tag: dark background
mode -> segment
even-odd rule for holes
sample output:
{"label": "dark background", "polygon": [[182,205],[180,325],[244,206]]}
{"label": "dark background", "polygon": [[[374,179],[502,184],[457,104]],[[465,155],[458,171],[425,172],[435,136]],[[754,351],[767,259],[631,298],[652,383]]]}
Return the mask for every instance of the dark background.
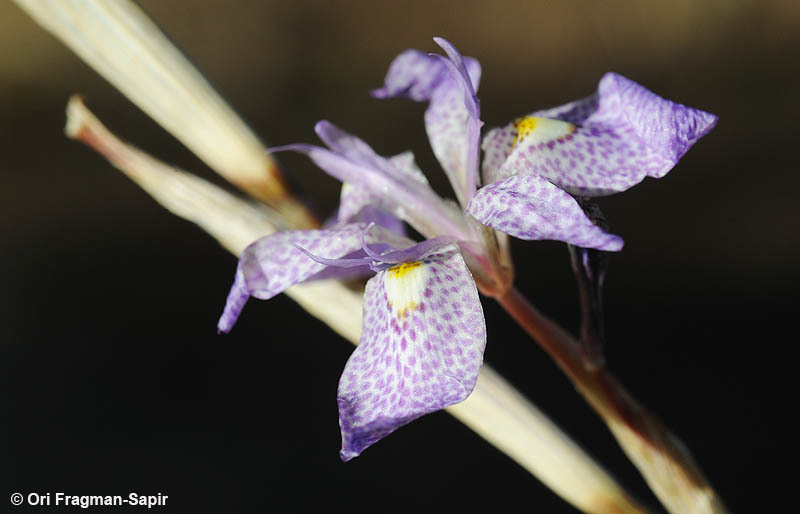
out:
{"label": "dark background", "polygon": [[[797,115],[800,111],[800,3],[791,1],[549,2],[193,2],[148,0],[142,3],[264,140],[272,145],[315,140],[312,125],[324,117],[361,136],[386,155],[412,148],[440,191],[447,191],[422,129],[423,104],[371,100],[366,91],[380,84],[390,60],[406,47],[435,51],[431,36],[445,36],[484,65],[480,93],[487,128],[525,113],[588,95],[606,70],[619,71],[665,97],[718,114],[720,124],[665,178],[603,200],[601,206],[627,247],[613,258],[607,288],[609,363],[624,383],[689,445],[725,502],[737,513],[778,507],[784,494],[777,465],[794,445],[777,433],[797,404],[793,379],[797,308],[798,196]],[[0,6],[0,362],[3,422],[2,492],[61,491],[73,494],[168,493],[169,512],[254,512],[343,508],[390,511],[419,507],[568,512],[575,511],[500,452],[443,412],[406,426],[349,464],[340,463],[335,393],[338,376],[353,347],[284,297],[250,304],[235,330],[227,337],[216,336],[215,325],[233,276],[236,260],[199,229],[171,215],[93,152],[61,135],[68,95],[79,91],[110,128],[161,159],[212,179],[207,168],[10,2]],[[486,359],[647,502],[657,503],[603,425],[541,351],[489,300],[484,303],[489,334]],[[574,331],[577,325],[577,298],[563,244],[514,242],[518,285],[541,309]],[[281,162],[323,215],[336,206],[338,184],[301,157],[284,156]]]}

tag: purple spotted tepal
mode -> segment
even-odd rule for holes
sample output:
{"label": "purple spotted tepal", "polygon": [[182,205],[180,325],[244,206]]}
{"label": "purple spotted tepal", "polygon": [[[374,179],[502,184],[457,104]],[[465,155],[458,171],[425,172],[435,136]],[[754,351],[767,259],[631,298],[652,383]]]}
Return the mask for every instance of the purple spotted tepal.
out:
{"label": "purple spotted tepal", "polygon": [[[620,238],[597,235],[597,241],[589,242],[586,223],[578,221],[576,205],[564,192],[583,197],[603,196],[626,190],[642,181],[646,176],[661,178],[672,168],[691,146],[715,126],[717,117],[712,114],[665,100],[636,83],[615,73],[608,73],[601,79],[596,93],[588,98],[518,118],[504,127],[490,130],[483,140],[483,177],[486,184],[471,200],[468,212],[487,225],[522,239],[559,239],[575,245],[610,250],[619,250],[623,244]],[[572,225],[568,230],[555,227],[559,222]],[[565,221],[573,217],[575,224]]]}
{"label": "purple spotted tepal", "polygon": [[367,283],[365,294],[364,325],[361,342],[348,361],[339,383],[338,400],[342,442],[341,456],[346,461],[357,455],[365,448],[401,426],[423,415],[465,400],[474,388],[482,363],[486,337],[484,318],[475,283],[456,246],[451,244],[434,253],[392,266],[380,272]]}
{"label": "purple spotted tepal", "polygon": [[366,284],[361,343],[347,362],[339,384],[338,400],[343,443],[340,454],[343,460],[350,460],[368,446],[405,424],[425,414],[464,400],[474,388],[482,364],[486,335],[483,313],[474,281],[456,245],[451,238],[439,237],[418,244],[373,224],[348,223],[334,229],[314,231],[290,231],[269,235],[250,245],[241,256],[234,284],[217,327],[222,333],[230,330],[250,296],[267,299],[295,284],[316,278],[323,274],[328,277],[354,269],[376,273]]}

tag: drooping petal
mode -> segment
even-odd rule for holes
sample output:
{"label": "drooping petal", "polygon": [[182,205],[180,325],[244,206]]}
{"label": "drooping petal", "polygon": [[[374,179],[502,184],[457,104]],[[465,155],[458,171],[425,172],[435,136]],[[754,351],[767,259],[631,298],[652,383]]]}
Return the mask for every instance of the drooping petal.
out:
{"label": "drooping petal", "polygon": [[341,458],[346,461],[360,454],[364,449],[401,426],[423,415],[464,400],[474,388],[482,362],[486,333],[482,309],[475,284],[455,245],[451,245],[418,261],[400,264],[379,273],[368,282],[365,293],[364,328],[360,344],[347,362],[339,384],[338,399],[342,443]]}
{"label": "drooping petal", "polygon": [[373,195],[371,202],[404,220],[426,237],[433,237],[443,234],[452,234],[468,241],[470,235],[460,212],[442,199],[414,172],[414,168],[400,166],[409,164],[407,156],[396,161],[378,156],[363,141],[324,121],[317,124],[317,131],[336,150],[331,150],[307,144],[295,144],[271,149],[274,151],[292,150],[304,153],[322,169],[341,181],[361,188]]}
{"label": "drooping petal", "polygon": [[478,150],[479,130],[481,125],[479,104],[476,96],[481,72],[480,65],[477,60],[467,57],[462,57],[452,44],[441,38],[434,39],[448,54],[449,60],[441,56],[431,56],[415,50],[408,50],[400,54],[392,63],[384,81],[384,87],[373,91],[373,95],[378,98],[401,96],[417,101],[430,101],[425,114],[425,125],[434,153],[445,171],[462,205],[470,198],[478,183]]}
{"label": "drooping petal", "polygon": [[468,208],[468,213],[487,226],[521,239],[534,240],[559,240],[578,246],[609,251],[620,251],[623,245],[622,239],[618,236],[607,233],[591,222],[575,199],[563,190],[537,175],[516,175],[481,188],[472,199]]}
{"label": "drooping petal", "polygon": [[574,194],[584,196],[602,196],[626,190],[648,176],[661,178],[673,167],[692,145],[715,126],[717,116],[663,99],[635,82],[614,73],[607,73],[600,81],[596,94],[588,98],[559,107],[537,112],[516,120],[505,127],[490,131],[484,139],[483,146],[485,153],[483,172],[486,183],[503,179],[512,174],[538,174]]}
{"label": "drooping petal", "polygon": [[[271,234],[254,242],[243,251],[239,260],[234,283],[229,294],[223,313],[218,323],[218,329],[221,333],[230,331],[249,297],[268,299],[295,285],[320,274],[327,266],[308,257],[298,246],[314,254],[327,259],[336,259],[348,256],[361,249],[365,241],[369,243],[388,242],[397,247],[408,247],[411,242],[378,227],[371,227],[370,231],[367,224],[351,224],[340,228],[327,230],[288,231]],[[343,273],[350,275],[354,272],[343,267]]]}

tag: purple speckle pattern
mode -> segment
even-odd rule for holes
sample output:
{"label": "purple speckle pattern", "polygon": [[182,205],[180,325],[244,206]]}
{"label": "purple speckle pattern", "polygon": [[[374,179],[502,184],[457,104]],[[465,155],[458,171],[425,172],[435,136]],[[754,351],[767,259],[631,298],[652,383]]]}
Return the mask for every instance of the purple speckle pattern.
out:
{"label": "purple speckle pattern", "polygon": [[563,120],[577,125],[573,133],[545,141],[529,136],[513,146],[516,131],[513,124],[489,132],[484,139],[483,175],[487,183],[503,179],[512,174],[537,174],[575,195],[588,196],[601,196],[623,191],[640,182],[646,176],[661,178],[672,168],[691,146],[715,126],[717,117],[709,113],[681,105],[662,98],[636,83],[615,73],[607,73],[601,80],[596,94],[588,98],[549,110],[534,112],[528,116]]}
{"label": "purple speckle pattern", "polygon": [[540,176],[534,175],[516,175],[480,189],[472,199],[468,207],[468,213],[487,226],[521,239],[532,240],[559,240],[581,247],[612,251],[622,250],[623,241],[620,237],[607,233],[591,222],[575,199],[567,193]]}
{"label": "purple speckle pattern", "polygon": [[466,85],[466,78],[449,68],[444,59],[414,50],[408,50],[400,54],[392,63],[386,76],[383,88],[373,91],[374,97],[383,98],[400,96],[419,101],[430,101],[429,106],[425,113],[425,126],[433,151],[453,186],[458,197],[466,201],[474,191],[469,188],[477,183],[477,143],[480,124],[478,103],[474,96],[479,84],[481,69],[477,60],[467,57],[461,57],[452,45],[444,41],[449,51],[453,52],[458,64],[462,62],[471,83]]}
{"label": "purple speckle pattern", "polygon": [[[272,234],[259,239],[246,248],[240,257],[233,285],[227,299],[223,313],[218,323],[218,331],[228,333],[235,323],[250,296],[262,299],[268,299],[282,292],[293,285],[304,281],[324,270],[326,266],[313,260],[296,247],[300,246],[317,256],[332,259],[340,258],[361,249],[367,224],[351,224],[340,228],[327,230],[288,231]],[[374,227],[368,232],[367,241],[372,242],[384,235],[384,231]]]}
{"label": "purple speckle pattern", "polygon": [[338,401],[342,443],[341,458],[346,461],[360,454],[364,449],[401,426],[423,415],[464,400],[474,388],[482,363],[486,337],[484,317],[474,281],[455,245],[450,245],[424,258],[417,267],[401,274],[393,274],[391,269],[380,272],[367,283],[364,308],[364,327],[360,344],[347,362],[339,384]]}

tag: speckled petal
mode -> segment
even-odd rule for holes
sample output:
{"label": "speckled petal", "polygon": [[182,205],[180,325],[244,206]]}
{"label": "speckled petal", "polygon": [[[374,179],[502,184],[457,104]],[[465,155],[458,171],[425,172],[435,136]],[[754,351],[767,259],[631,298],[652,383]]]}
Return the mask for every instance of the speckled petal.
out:
{"label": "speckled petal", "polygon": [[[315,255],[329,259],[336,259],[350,255],[361,249],[365,241],[369,243],[386,242],[396,247],[408,247],[411,242],[378,227],[368,229],[368,224],[352,224],[336,229],[280,232],[263,237],[246,248],[240,257],[234,282],[218,325],[219,332],[229,332],[249,297],[268,299],[296,284],[320,275],[327,266],[309,258],[298,246]],[[354,271],[345,269],[343,273],[350,275]]]}
{"label": "speckled petal", "polygon": [[423,415],[464,400],[473,390],[482,363],[486,334],[482,309],[473,279],[455,245],[450,245],[418,262],[401,264],[379,273],[368,282],[365,293],[364,328],[360,344],[347,362],[339,384],[338,399],[342,443],[341,458],[346,461],[360,454],[364,449],[401,426]]}
{"label": "speckled petal", "polygon": [[620,251],[624,243],[620,237],[607,233],[592,223],[574,198],[545,179],[536,175],[516,175],[480,189],[469,203],[468,212],[483,224],[521,239],[532,240],[559,240],[578,246],[609,251]]}
{"label": "speckled petal", "polygon": [[549,110],[535,112],[504,127],[490,131],[484,139],[485,156],[483,166],[484,179],[488,182],[505,179],[510,174],[538,174],[573,194],[584,196],[601,196],[626,190],[648,176],[660,178],[670,171],[690,147],[713,128],[717,120],[714,115],[663,99],[635,82],[614,73],[607,73],[601,80],[596,94],[591,97]]}
{"label": "speckled petal", "polygon": [[[512,150],[517,133],[514,120],[505,127],[490,129],[483,138],[482,147],[484,154],[482,169],[484,184],[489,184],[507,177],[498,175],[498,171],[502,167]],[[557,107],[532,113],[527,116],[559,120],[574,124],[582,124],[590,114],[597,110],[597,94]]]}
{"label": "speckled petal", "polygon": [[449,60],[441,56],[430,55],[414,50],[405,51],[394,60],[387,74],[383,88],[373,91],[373,95],[379,98],[402,96],[418,101],[430,101],[425,114],[425,125],[433,151],[447,175],[460,202],[464,205],[474,192],[478,182],[478,151],[479,131],[481,126],[479,104],[475,95],[480,79],[481,69],[477,60],[461,56],[452,44],[440,38],[435,38],[436,42],[448,53]]}

